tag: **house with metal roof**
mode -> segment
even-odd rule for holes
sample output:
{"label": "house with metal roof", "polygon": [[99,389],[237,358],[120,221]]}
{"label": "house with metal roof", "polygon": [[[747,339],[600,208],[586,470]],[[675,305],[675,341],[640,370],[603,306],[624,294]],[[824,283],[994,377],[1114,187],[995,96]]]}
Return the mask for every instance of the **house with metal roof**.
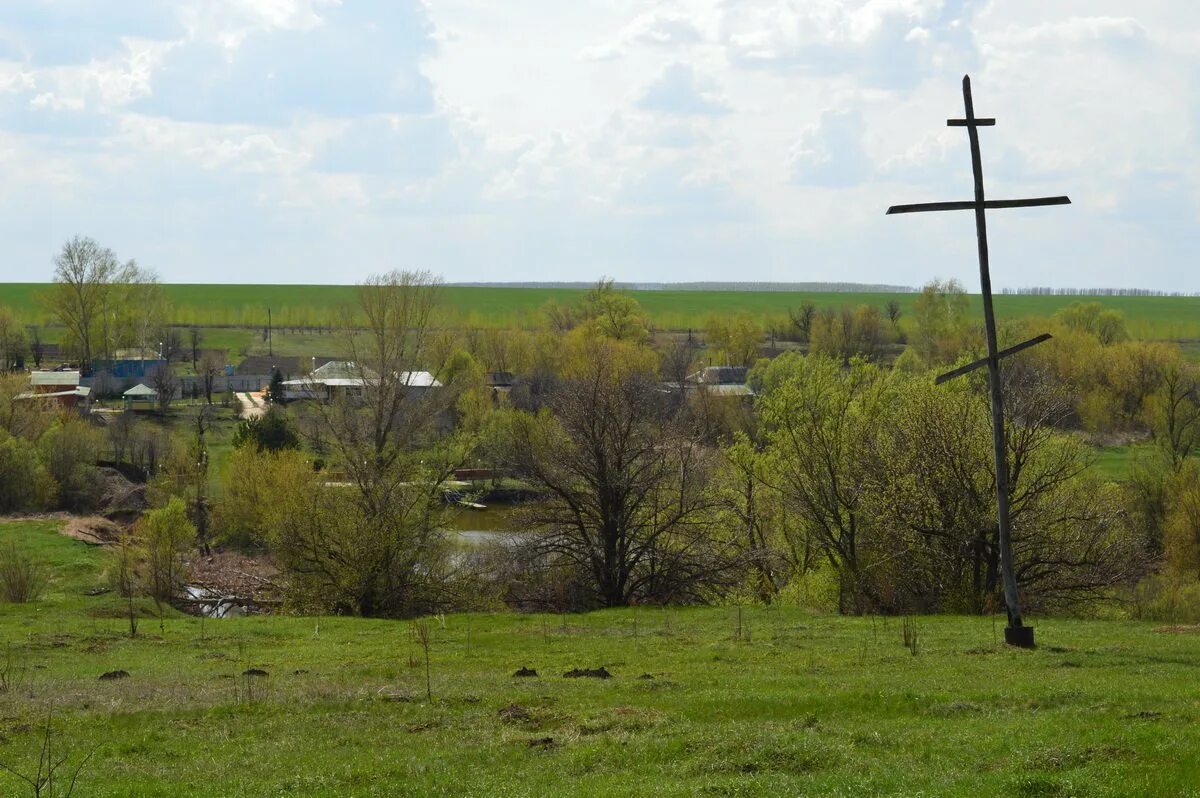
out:
{"label": "house with metal roof", "polygon": [[[368,367],[349,361],[331,361],[315,369],[305,378],[283,381],[284,398],[288,400],[301,399],[315,399],[330,401],[336,398],[361,396],[365,387],[379,384],[379,375]],[[429,371],[405,371],[397,375],[402,384],[412,391],[421,393],[434,388],[439,388],[443,386]]]}
{"label": "house with metal roof", "polygon": [[80,386],[81,374],[80,370],[61,370],[59,371],[33,371],[30,377],[31,391],[15,397],[24,400],[38,399],[54,402],[64,407],[75,408],[82,405],[85,409],[90,405],[91,387]]}

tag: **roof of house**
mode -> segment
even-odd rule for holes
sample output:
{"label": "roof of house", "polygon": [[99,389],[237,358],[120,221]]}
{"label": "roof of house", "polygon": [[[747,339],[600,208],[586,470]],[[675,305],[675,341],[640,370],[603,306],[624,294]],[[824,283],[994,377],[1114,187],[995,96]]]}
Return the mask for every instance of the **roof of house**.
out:
{"label": "roof of house", "polygon": [[[367,382],[375,383],[377,379],[372,371],[364,366],[361,370],[355,363],[347,361],[332,361],[315,370],[305,378],[284,381],[284,386],[300,386],[323,385],[329,387],[361,387]],[[398,372],[398,379],[407,387],[441,387],[442,383],[427,371]],[[367,375],[365,379],[362,374]]]}
{"label": "roof of house", "polygon": [[40,400],[73,396],[77,396],[83,398],[90,396],[91,388],[84,386],[78,386],[70,389],[58,391],[34,393],[24,393],[18,394],[15,398],[19,400],[36,399]]}
{"label": "roof of house", "polygon": [[513,385],[514,381],[514,376],[512,372],[506,371],[499,371],[495,372],[487,372],[485,376],[485,381],[488,386],[497,387],[509,387]]}
{"label": "roof of house", "polygon": [[305,370],[301,366],[301,358],[297,356],[252,355],[245,358],[235,369],[235,375],[271,375],[276,369],[284,376],[300,374]]}
{"label": "roof of house", "polygon": [[35,371],[31,373],[31,385],[38,386],[78,386],[81,374],[79,370],[68,370],[66,371]]}
{"label": "roof of house", "polygon": [[140,383],[123,392],[125,397],[157,397],[157,391],[144,384]]}
{"label": "roof of house", "polygon": [[375,372],[368,367],[359,365],[352,361],[334,360],[325,363],[312,371],[310,376],[313,381],[325,382],[331,379],[343,379],[360,380],[364,378],[371,378],[376,376]]}
{"label": "roof of house", "polygon": [[688,376],[687,381],[696,383],[710,385],[728,385],[745,383],[748,369],[740,366],[708,366],[700,371]]}

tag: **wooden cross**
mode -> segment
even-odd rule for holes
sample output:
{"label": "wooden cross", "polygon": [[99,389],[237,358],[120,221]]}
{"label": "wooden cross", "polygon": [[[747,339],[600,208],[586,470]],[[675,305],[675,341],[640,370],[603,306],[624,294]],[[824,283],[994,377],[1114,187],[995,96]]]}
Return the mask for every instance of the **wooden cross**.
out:
{"label": "wooden cross", "polygon": [[964,76],[962,83],[965,112],[965,119],[947,119],[947,126],[968,128],[974,183],[975,200],[897,205],[889,208],[887,214],[958,210],[974,210],[977,230],[979,267],[988,356],[942,375],[935,380],[939,384],[984,366],[988,368],[991,403],[998,515],[998,538],[1003,586],[1008,618],[1005,636],[1007,643],[1023,647],[1034,647],[1033,629],[1023,624],[1013,563],[1009,506],[1008,475],[1000,369],[1000,360],[1049,339],[1050,334],[1044,334],[1003,350],[998,350],[991,286],[986,228],[986,209],[996,209],[1070,204],[1069,197],[1060,196],[1010,200],[989,200],[985,198],[978,131],[979,127],[995,125],[995,119],[975,117],[969,76]]}

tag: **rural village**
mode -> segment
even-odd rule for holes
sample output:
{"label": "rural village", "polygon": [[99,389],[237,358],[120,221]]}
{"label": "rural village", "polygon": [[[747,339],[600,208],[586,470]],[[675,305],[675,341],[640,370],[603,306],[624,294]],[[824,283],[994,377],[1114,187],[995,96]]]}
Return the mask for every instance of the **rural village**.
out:
{"label": "rural village", "polygon": [[529,4],[355,0],[12,1],[0,8],[0,141],[7,250],[0,269],[0,796],[55,798],[310,796],[1200,796],[1200,288],[1194,266],[1200,211],[1196,11],[1180,4],[774,0]]}

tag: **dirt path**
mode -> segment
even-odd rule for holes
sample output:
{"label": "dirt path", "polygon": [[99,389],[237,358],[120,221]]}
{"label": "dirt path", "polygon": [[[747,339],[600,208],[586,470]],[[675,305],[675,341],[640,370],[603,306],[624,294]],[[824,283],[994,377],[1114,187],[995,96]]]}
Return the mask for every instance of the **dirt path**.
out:
{"label": "dirt path", "polygon": [[267,408],[264,395],[260,392],[256,393],[244,392],[240,392],[235,394],[242,407],[240,414],[242,418],[260,417],[266,414]]}

